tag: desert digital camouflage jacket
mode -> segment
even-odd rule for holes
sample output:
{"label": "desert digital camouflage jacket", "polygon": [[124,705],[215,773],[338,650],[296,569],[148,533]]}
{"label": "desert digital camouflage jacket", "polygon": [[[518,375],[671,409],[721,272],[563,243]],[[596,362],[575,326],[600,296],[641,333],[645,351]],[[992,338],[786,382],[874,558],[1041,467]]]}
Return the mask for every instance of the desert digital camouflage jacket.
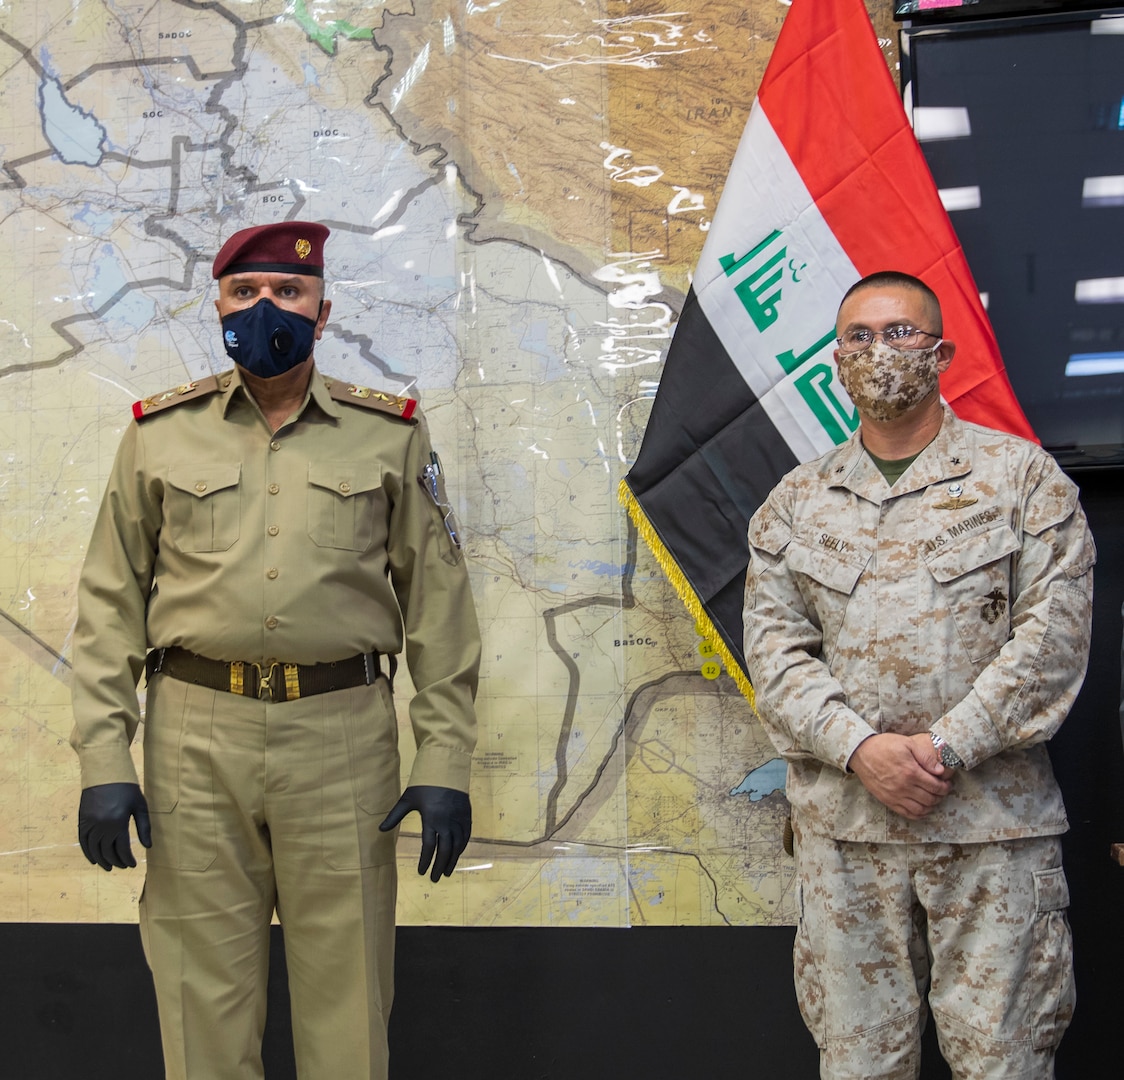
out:
{"label": "desert digital camouflage jacket", "polygon": [[[961,421],[946,407],[940,432],[891,489],[855,434],[848,443],[788,473],[758,510],[749,526],[750,557],[744,611],[746,657],[761,719],[778,750],[789,762],[787,794],[802,827],[843,840],[970,842],[1064,832],[1067,819],[1045,746],[1065,718],[1083,681],[1088,658],[1095,549],[1075,487],[1046,452],[1026,441]],[[858,743],[875,732],[915,733],[939,732],[966,763],[955,775],[952,791],[928,818],[913,823],[882,806],[845,767]]]}

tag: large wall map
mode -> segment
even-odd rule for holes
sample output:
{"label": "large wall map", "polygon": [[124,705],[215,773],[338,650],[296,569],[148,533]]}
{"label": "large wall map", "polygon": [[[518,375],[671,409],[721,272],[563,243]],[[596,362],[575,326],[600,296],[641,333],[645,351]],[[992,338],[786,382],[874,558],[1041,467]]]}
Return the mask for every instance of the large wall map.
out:
{"label": "large wall map", "polygon": [[[745,701],[717,664],[615,501],[617,485],[638,449],[667,343],[762,71],[787,9],[784,0],[478,2],[259,0],[0,0],[0,633],[0,921],[131,921],[144,874],[90,868],[75,844],[78,766],[70,747],[69,677],[76,580],[108,470],[134,400],[229,366],[219,338],[209,264],[222,240],[239,227],[299,216],[327,223],[333,318],[316,355],[324,371],[422,399],[458,506],[485,640],[474,777],[475,837],[453,878],[436,886],[415,874],[417,836],[402,835],[400,917],[405,923],[560,925],[741,924],[791,922],[791,861],[782,853],[783,770]],[[399,680],[399,711],[408,752],[408,679]]]}

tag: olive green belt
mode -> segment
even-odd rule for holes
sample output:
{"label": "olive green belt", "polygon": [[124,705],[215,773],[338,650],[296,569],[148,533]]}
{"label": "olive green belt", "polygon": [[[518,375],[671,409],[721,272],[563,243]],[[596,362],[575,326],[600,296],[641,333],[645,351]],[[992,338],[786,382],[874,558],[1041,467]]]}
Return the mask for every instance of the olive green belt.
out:
{"label": "olive green belt", "polygon": [[343,660],[306,665],[275,661],[263,664],[243,661],[226,662],[203,657],[178,646],[151,650],[145,660],[148,680],[159,672],[181,681],[247,697],[267,698],[276,703],[372,683],[382,675],[380,654],[376,652],[360,654]]}

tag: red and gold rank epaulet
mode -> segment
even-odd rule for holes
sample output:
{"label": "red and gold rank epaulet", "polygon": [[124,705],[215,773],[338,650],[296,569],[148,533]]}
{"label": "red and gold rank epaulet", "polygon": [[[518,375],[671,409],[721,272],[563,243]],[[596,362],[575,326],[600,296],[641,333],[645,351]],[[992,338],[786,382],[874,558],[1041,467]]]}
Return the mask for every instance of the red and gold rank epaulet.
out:
{"label": "red and gold rank epaulet", "polygon": [[343,380],[325,378],[325,384],[331,397],[335,400],[381,411],[404,420],[412,420],[418,403],[415,399],[391,394],[381,391],[355,385]]}
{"label": "red and gold rank epaulet", "polygon": [[139,421],[170,407],[211,394],[223,388],[219,376],[208,376],[199,380],[186,383],[166,391],[141,399],[133,404],[132,409],[134,418]]}

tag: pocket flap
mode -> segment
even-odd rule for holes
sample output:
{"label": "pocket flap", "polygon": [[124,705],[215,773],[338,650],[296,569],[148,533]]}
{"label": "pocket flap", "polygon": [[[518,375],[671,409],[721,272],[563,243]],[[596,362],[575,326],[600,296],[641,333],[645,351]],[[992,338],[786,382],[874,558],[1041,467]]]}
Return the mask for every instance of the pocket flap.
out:
{"label": "pocket flap", "polygon": [[309,484],[346,498],[381,488],[381,467],[368,462],[364,463],[341,461],[343,462],[323,462],[309,463]]}
{"label": "pocket flap", "polygon": [[1018,539],[1007,523],[1003,523],[985,531],[968,535],[952,545],[940,548],[936,553],[922,555],[934,578],[941,583],[948,583],[970,572],[995,562],[1018,551],[1020,547]]}
{"label": "pocket flap", "polygon": [[813,547],[800,540],[793,540],[789,547],[787,560],[790,570],[806,575],[825,587],[844,594],[850,595],[870,558],[870,551],[852,546],[846,553],[824,547]]}
{"label": "pocket flap", "polygon": [[1039,913],[1064,909],[1069,906],[1070,898],[1067,881],[1062,866],[1050,869],[1037,871],[1033,873],[1035,887],[1036,909]]}
{"label": "pocket flap", "polygon": [[241,463],[208,463],[173,466],[169,468],[168,483],[176,489],[197,497],[202,498],[224,489],[236,486],[240,481]]}

